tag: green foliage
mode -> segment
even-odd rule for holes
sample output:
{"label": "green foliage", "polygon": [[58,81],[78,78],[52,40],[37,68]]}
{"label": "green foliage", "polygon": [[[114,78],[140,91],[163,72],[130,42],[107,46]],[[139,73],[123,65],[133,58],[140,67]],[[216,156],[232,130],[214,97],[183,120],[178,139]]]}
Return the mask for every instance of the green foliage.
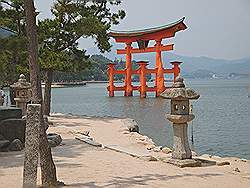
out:
{"label": "green foliage", "polygon": [[[78,73],[74,73],[70,74],[63,72],[56,72],[54,77],[54,81],[58,82],[63,81],[71,81],[75,80],[80,81],[92,80],[101,81],[106,81],[108,80],[107,69],[107,64],[113,61],[110,60],[102,55],[92,55],[90,58],[91,63],[91,67],[88,68]],[[122,59],[118,60],[117,59],[114,61],[116,64],[115,69],[119,70],[123,70],[125,69],[125,65],[126,63]],[[116,74],[113,79],[120,81],[124,79],[124,75],[120,75]],[[139,68],[139,67],[136,63],[136,61],[132,61],[132,69],[135,70]],[[133,75],[132,79],[134,80],[132,81],[139,81],[139,76],[137,75]],[[151,78],[151,74],[146,74],[146,78],[148,82]]]}
{"label": "green foliage", "polygon": [[[25,20],[24,11],[23,0],[0,0],[0,26],[3,26],[17,32],[19,36],[20,35],[25,35]],[[4,7],[6,8],[3,8]]]}
{"label": "green foliage", "polygon": [[0,38],[0,45],[1,43],[0,50],[0,78],[2,82],[0,85],[8,85],[13,83],[17,79],[19,74],[22,73],[26,73],[28,72],[27,59],[27,53],[25,44],[26,44],[25,39],[25,38],[17,36],[12,36],[14,37],[6,38]]}
{"label": "green foliage", "polygon": [[69,71],[76,72],[85,69],[90,70],[89,67],[91,61],[87,60],[89,56],[85,55],[86,51],[78,48],[78,40],[81,38],[86,38],[90,37],[94,39],[97,46],[101,52],[109,51],[111,46],[109,42],[109,38],[106,31],[111,27],[112,24],[118,24],[120,19],[124,18],[125,12],[120,10],[116,13],[112,13],[108,5],[119,5],[121,1],[93,1],[85,2],[87,1],[64,0],[57,0],[54,6],[51,10],[54,17],[53,19],[46,19],[42,21],[39,21],[38,28],[40,48],[39,52],[40,56],[40,61],[43,69],[47,69],[59,71]]}
{"label": "green foliage", "polygon": [[7,28],[13,31],[13,36],[6,38],[0,38],[0,65],[1,63],[0,70],[0,75],[1,82],[0,84],[4,85],[8,85],[13,83],[17,78],[17,74],[24,73],[28,71],[27,60],[27,55],[26,44],[27,42],[25,36],[24,21],[25,23],[24,17],[23,0],[11,0],[7,1],[1,0],[0,3],[0,27]]}
{"label": "green foliage", "polygon": [[[54,71],[67,72],[67,74],[75,74],[81,70],[84,78],[95,75],[93,79],[106,79],[106,69],[104,69],[103,61],[97,62],[89,58],[85,50],[79,48],[78,41],[81,38],[87,38],[91,37],[101,52],[109,51],[111,47],[107,33],[111,26],[119,23],[119,21],[125,17],[125,13],[122,9],[115,12],[110,8],[120,5],[121,1],[117,0],[96,1],[74,0],[56,0],[53,7],[51,9],[53,16],[53,18],[38,21],[39,62],[42,70],[50,70]],[[8,28],[16,32],[16,36],[6,39],[1,39],[0,56],[1,65],[0,72],[2,73],[1,80],[3,75],[7,77],[13,77],[13,79],[8,81],[16,80],[16,75],[20,72],[27,72],[28,70],[25,25],[25,20],[23,4],[23,0],[0,0],[0,26]],[[97,71],[100,67],[102,71],[99,76],[96,75]],[[12,73],[6,70],[11,67]]]}
{"label": "green foliage", "polygon": [[89,58],[90,64],[90,66],[86,68],[86,69],[79,72],[71,73],[70,74],[67,72],[55,72],[54,79],[54,81],[58,82],[63,81],[76,81],[95,80],[100,81],[107,80],[107,63],[108,63],[112,60],[110,60],[105,57],[101,55],[93,55]]}
{"label": "green foliage", "polygon": [[110,50],[111,46],[109,42],[109,38],[107,34],[108,29],[113,25],[118,24],[120,19],[122,19],[125,17],[125,13],[122,9],[115,13],[111,11],[111,7],[119,5],[122,2],[118,0],[107,0],[99,1],[95,0],[91,1],[79,0],[78,1],[72,0],[59,0],[54,4],[56,5],[52,8],[52,12],[56,18],[54,19],[61,23],[62,32],[60,33],[69,38],[68,44],[74,44],[79,38],[84,37],[82,38],[92,37],[95,41],[95,42],[99,49],[103,52]]}
{"label": "green foliage", "polygon": [[87,74],[89,76],[85,78],[88,80],[96,80],[101,81],[106,80],[108,79],[107,72],[107,64],[111,62],[109,59],[101,55],[92,55],[91,58],[92,63],[90,64],[92,65],[90,69],[85,71]]}
{"label": "green foliage", "polygon": [[10,52],[6,51],[2,52],[4,51],[0,51],[0,73],[1,71],[0,78],[0,86],[8,84],[6,82],[8,79],[9,81],[7,71],[9,69],[11,60],[12,57]]}

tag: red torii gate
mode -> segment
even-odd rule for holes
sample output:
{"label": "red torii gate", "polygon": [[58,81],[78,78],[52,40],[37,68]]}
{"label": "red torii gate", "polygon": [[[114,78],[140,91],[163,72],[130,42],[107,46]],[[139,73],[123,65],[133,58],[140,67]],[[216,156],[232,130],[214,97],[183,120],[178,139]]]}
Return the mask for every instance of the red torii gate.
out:
{"label": "red torii gate", "polygon": [[[111,63],[108,66],[109,84],[107,88],[109,92],[109,96],[114,96],[114,91],[125,91],[124,96],[133,96],[133,90],[140,90],[140,97],[146,97],[146,91],[150,92],[155,91],[158,97],[166,88],[164,84],[164,74],[174,74],[174,80],[179,75],[180,71],[179,66],[181,62],[169,62],[173,65],[172,69],[164,69],[162,64],[161,53],[163,51],[168,51],[173,50],[173,44],[162,45],[162,39],[174,37],[176,32],[187,29],[187,27],[184,23],[184,17],[176,22],[166,25],[159,27],[141,30],[131,31],[111,31],[108,35],[114,38],[116,42],[121,43],[125,43],[126,45],[125,49],[117,49],[117,54],[126,54],[126,66],[125,70],[115,70],[114,68],[115,64]],[[150,52],[156,52],[156,60],[155,69],[146,69],[147,63],[143,61],[137,62],[141,68],[136,70],[132,70],[132,54],[139,53],[147,53]],[[125,82],[124,86],[119,87],[114,85],[114,74],[125,74]],[[156,75],[155,80],[155,87],[147,87],[146,82],[146,74],[151,74],[153,73]],[[140,86],[132,86],[132,74],[140,74]],[[154,47],[148,47],[149,41],[154,39],[155,43]],[[139,48],[134,48],[131,46],[133,42],[137,42]]]}

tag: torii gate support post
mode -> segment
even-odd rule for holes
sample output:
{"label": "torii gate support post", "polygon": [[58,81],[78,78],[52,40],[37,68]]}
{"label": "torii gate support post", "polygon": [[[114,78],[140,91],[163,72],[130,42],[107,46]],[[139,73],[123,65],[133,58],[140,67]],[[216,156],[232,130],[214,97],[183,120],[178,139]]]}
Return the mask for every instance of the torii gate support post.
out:
{"label": "torii gate support post", "polygon": [[174,77],[174,82],[175,82],[177,77],[179,76],[180,72],[180,64],[183,62],[173,61],[175,62],[170,62],[173,66],[172,71],[173,69]]}
{"label": "torii gate support post", "polygon": [[115,64],[113,63],[109,63],[108,66],[108,71],[109,83],[108,87],[109,95],[110,97],[114,97],[114,68]]}
{"label": "torii gate support post", "polygon": [[161,93],[165,90],[164,79],[164,71],[162,63],[161,54],[161,45],[162,47],[161,41],[162,41],[161,39],[157,39],[156,42],[156,67],[157,71],[156,78],[156,97],[160,96]]}
{"label": "torii gate support post", "polygon": [[132,44],[131,42],[127,42],[126,45],[126,66],[125,83],[125,96],[131,96],[133,95],[132,78],[132,64],[131,60],[132,58],[131,51],[132,49],[131,44]]}
{"label": "torii gate support post", "polygon": [[148,64],[147,62],[141,61],[137,63],[140,67],[139,70],[140,68],[140,97],[142,98],[146,98],[147,87],[146,82],[146,75],[147,71],[146,67]]}

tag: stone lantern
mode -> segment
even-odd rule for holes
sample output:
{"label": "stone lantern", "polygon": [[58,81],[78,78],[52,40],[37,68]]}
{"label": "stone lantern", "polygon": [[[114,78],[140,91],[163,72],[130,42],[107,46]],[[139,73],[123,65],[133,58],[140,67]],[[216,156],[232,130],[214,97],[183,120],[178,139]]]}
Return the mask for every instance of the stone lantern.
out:
{"label": "stone lantern", "polygon": [[4,102],[4,96],[1,95],[1,92],[0,95],[0,106],[3,106]]}
{"label": "stone lantern", "polygon": [[189,130],[187,129],[188,125],[187,122],[189,122],[193,120],[195,116],[193,114],[189,114],[189,100],[192,99],[197,99],[201,96],[198,94],[193,90],[189,88],[185,88],[185,86],[183,82],[183,78],[177,76],[176,80],[171,88],[166,89],[161,95],[161,97],[172,100],[171,101],[171,113],[167,115],[167,119],[172,122],[173,122],[173,136],[174,134],[173,146],[172,159],[182,160],[187,159],[191,159],[192,158],[192,154],[189,145],[187,131]]}
{"label": "stone lantern", "polygon": [[15,97],[14,99],[16,103],[16,107],[21,108],[22,110],[22,115],[26,115],[27,103],[29,103],[31,100],[31,85],[28,81],[27,83],[25,76],[22,74],[21,74],[18,81],[11,86],[13,88],[14,88],[15,93]]}

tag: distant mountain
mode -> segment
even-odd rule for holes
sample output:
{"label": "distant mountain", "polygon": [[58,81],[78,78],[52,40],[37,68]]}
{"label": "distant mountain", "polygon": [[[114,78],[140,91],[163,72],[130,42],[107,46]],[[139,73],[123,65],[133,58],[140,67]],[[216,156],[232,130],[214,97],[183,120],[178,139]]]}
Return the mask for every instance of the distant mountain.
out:
{"label": "distant mountain", "polygon": [[182,73],[182,76],[185,78],[202,78],[200,79],[207,78],[215,78],[216,73],[213,72],[208,70],[200,69],[195,71]]}
{"label": "distant mountain", "polygon": [[[222,60],[204,57],[188,57],[180,56],[170,53],[162,55],[164,60],[165,67],[169,67],[173,66],[167,62],[176,60],[185,62],[181,65],[182,71],[182,76],[186,78],[225,78],[229,79],[250,78],[250,59],[232,60],[230,61],[226,60]],[[92,55],[90,59],[92,66],[78,73],[60,72],[55,73],[54,77],[54,81],[62,81],[60,80],[69,81],[95,80],[107,80],[107,64],[113,60],[116,64],[116,69],[125,69],[125,58],[121,59],[121,58],[110,57],[110,52],[108,58],[102,55]],[[151,58],[153,62],[154,56],[149,56],[142,55],[136,60],[146,60]],[[115,80],[124,80],[124,75],[115,75]],[[135,59],[132,61],[133,69],[138,69]],[[139,81],[138,75],[133,75],[133,81]],[[154,78],[154,75],[148,75],[147,80]],[[154,67],[154,64],[150,63],[150,67]]]}
{"label": "distant mountain", "polygon": [[[181,69],[183,74],[186,75],[195,75],[199,77],[217,77],[217,75],[221,76],[226,77],[233,73],[240,75],[244,75],[244,77],[248,76],[248,74],[250,78],[250,57],[248,58],[239,59],[235,60],[230,60],[211,58],[202,56],[200,57],[195,57],[183,56],[168,52],[164,52],[162,55],[162,59],[164,64],[164,68],[165,67],[171,68],[171,64],[168,62],[175,61],[180,61],[184,63],[182,64],[181,65]],[[154,53],[150,53],[148,54],[137,54],[133,56],[133,60],[137,61],[140,60],[144,60],[149,61],[149,67],[154,67],[155,63],[155,55]],[[117,55],[113,52],[104,55],[110,59],[114,59],[116,58],[125,60],[125,56]]]}
{"label": "distant mountain", "polygon": [[216,72],[227,73],[231,72],[232,73],[246,74],[250,74],[250,59],[243,59],[235,61],[234,61],[231,63],[224,66],[225,65],[220,65],[217,67],[215,68],[217,68]]}
{"label": "distant mountain", "polygon": [[5,38],[9,37],[16,34],[14,33],[16,32],[14,32],[7,28],[1,27],[0,28],[0,36],[1,38]]}
{"label": "distant mountain", "polygon": [[230,77],[229,75],[232,73],[236,73],[238,76],[238,78],[243,77],[249,77],[250,79],[250,58],[239,59],[237,60],[233,60],[217,59],[205,57],[190,57],[177,55],[170,53],[168,53],[163,55],[163,60],[168,60],[163,64],[167,67],[168,62],[175,60],[182,61],[183,63],[181,66],[182,70],[182,74],[183,73],[187,75],[192,75],[197,78],[214,77],[212,78],[225,77]]}

